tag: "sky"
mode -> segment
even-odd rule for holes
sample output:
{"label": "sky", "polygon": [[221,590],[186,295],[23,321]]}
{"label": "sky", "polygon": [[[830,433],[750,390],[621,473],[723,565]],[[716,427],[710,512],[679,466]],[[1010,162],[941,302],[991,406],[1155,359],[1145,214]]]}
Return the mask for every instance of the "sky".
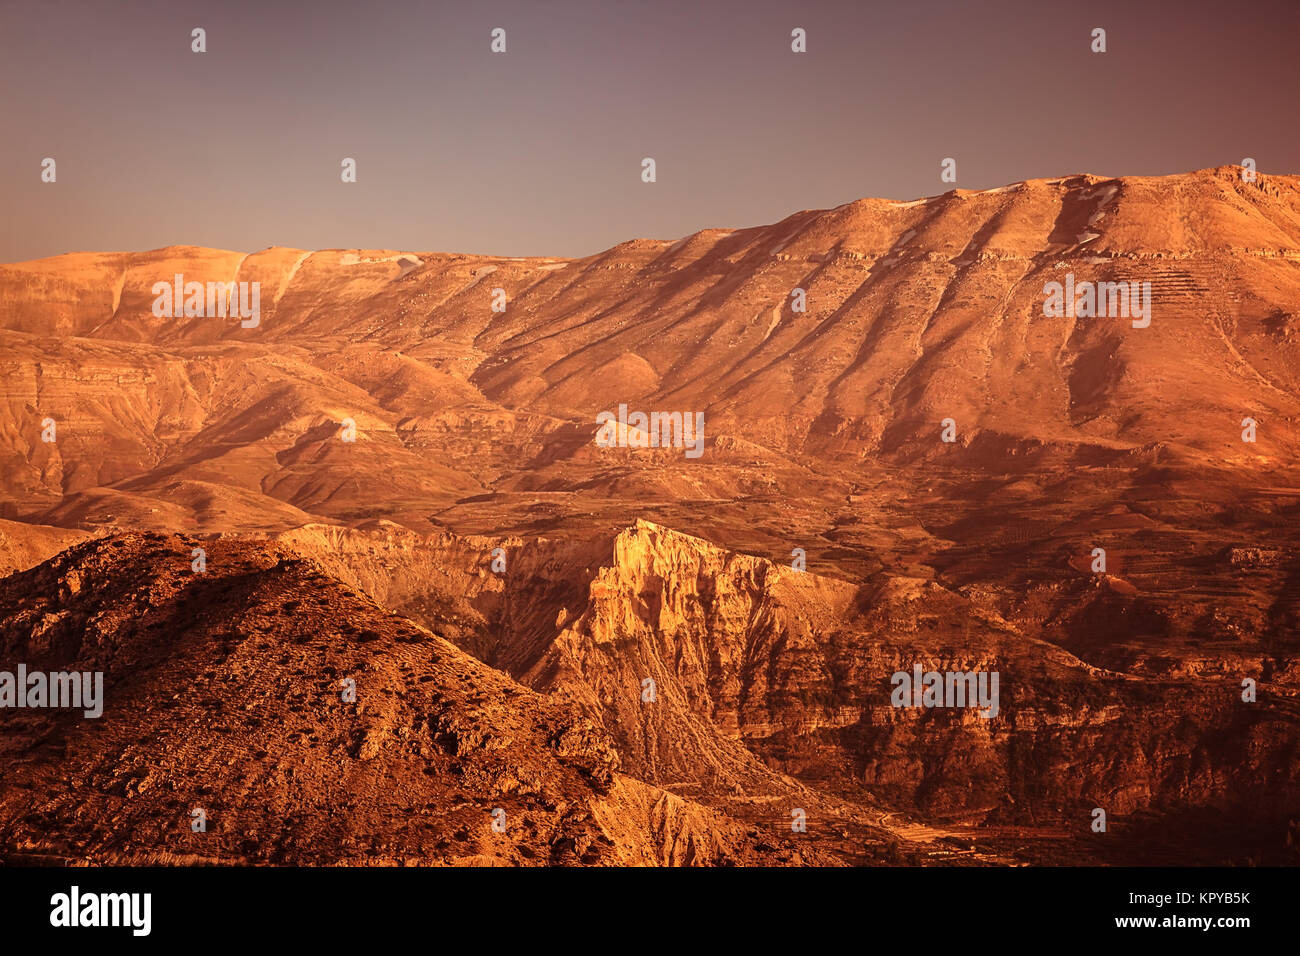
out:
{"label": "sky", "polygon": [[[0,0],[0,263],[89,250],[135,251],[182,244],[253,252],[271,246],[565,256],[589,255],[631,238],[676,238],[703,228],[758,225],[865,197],[905,199],[1069,174],[1162,175],[1254,159],[1263,173],[1300,173],[1300,1],[1149,2],[776,0],[525,0],[521,2],[315,2]],[[956,159],[956,184],[939,179],[944,158]],[[491,30],[506,30],[506,53],[491,52]],[[1093,28],[1106,30],[1106,53],[1091,52]],[[356,160],[357,182],[340,181],[345,157]],[[806,53],[790,50],[794,28],[806,30]],[[191,50],[195,27],[206,30],[206,53]],[[645,157],[656,160],[656,182],[641,181]],[[55,159],[55,183],[40,179],[46,157]]]}

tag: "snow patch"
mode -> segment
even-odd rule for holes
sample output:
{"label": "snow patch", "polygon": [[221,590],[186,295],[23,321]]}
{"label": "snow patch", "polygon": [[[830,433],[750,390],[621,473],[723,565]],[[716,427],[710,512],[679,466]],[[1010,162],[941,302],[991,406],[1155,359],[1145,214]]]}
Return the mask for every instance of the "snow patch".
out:
{"label": "snow patch", "polygon": [[1097,205],[1088,221],[1088,227],[1094,226],[1106,213],[1110,204],[1118,193],[1119,189],[1118,184],[1112,183],[1101,188],[1096,196]]}
{"label": "snow patch", "polygon": [[310,251],[306,251],[296,260],[283,279],[276,293],[272,303],[273,307],[277,305],[287,289],[290,283],[305,260],[314,253]]}
{"label": "snow patch", "polygon": [[781,252],[788,244],[807,228],[807,225],[798,227],[786,235],[770,250],[769,254],[774,256]]}
{"label": "snow patch", "polygon": [[930,197],[911,201],[897,201],[893,204],[900,208],[910,208],[921,205],[926,205],[930,203],[938,201],[941,197]]}

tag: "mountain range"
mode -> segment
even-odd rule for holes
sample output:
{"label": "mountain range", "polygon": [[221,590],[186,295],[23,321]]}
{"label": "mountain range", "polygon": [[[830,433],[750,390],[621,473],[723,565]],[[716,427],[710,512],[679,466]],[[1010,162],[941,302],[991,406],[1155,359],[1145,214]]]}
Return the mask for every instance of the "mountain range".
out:
{"label": "mountain range", "polygon": [[[183,246],[138,253],[78,253],[0,267],[0,571],[0,664],[105,673],[105,716],[1,709],[0,860],[132,862],[777,865],[1298,862],[1300,808],[1300,178],[1221,168],[1163,177],[1074,176],[904,202],[866,199],[753,228],[705,230],[677,240],[636,239],[583,259],[490,257],[403,250],[267,250],[250,254]],[[890,677],[915,669],[999,674],[997,715],[895,706]],[[259,284],[257,323],[156,309],[161,283]],[[1149,289],[1150,321],[1047,308],[1051,285]],[[651,444],[633,423],[600,442],[601,416],[621,409],[702,420],[702,454]],[[195,807],[211,818],[204,833],[189,826]]]}

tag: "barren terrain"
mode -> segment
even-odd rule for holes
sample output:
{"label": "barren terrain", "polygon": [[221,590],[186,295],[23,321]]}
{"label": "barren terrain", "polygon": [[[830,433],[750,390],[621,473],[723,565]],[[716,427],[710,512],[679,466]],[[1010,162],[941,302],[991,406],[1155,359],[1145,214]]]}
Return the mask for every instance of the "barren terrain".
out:
{"label": "barren terrain", "polygon": [[[0,667],[105,672],[105,714],[0,708],[0,861],[667,865],[1298,863],[1300,833],[1300,178],[1222,168],[1160,178],[1075,176],[905,202],[866,199],[751,229],[708,229],[677,240],[632,240],[585,259],[514,259],[401,250],[225,251],[181,246],[140,253],[80,253],[0,267],[0,576]],[[893,707],[890,676],[914,668],[1000,673],[999,713]],[[196,282],[260,282],[261,320],[154,317],[152,287],[179,274]],[[704,414],[704,450],[601,446],[596,416],[619,408]],[[1045,282],[1151,282],[1152,321],[1043,315]],[[206,809],[208,831],[191,831],[193,808]]]}

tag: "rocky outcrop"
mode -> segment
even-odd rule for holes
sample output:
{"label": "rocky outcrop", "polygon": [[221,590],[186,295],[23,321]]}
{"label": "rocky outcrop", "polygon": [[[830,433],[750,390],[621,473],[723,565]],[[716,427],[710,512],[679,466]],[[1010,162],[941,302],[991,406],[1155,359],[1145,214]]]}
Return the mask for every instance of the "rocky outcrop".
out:
{"label": "rocky outcrop", "polygon": [[114,536],[74,547],[50,562],[0,581],[0,670],[103,672],[103,716],[93,720],[70,710],[1,708],[0,857],[8,862],[356,864],[456,864],[687,865],[763,862],[778,851],[723,815],[626,777],[607,734],[560,701],[539,695],[326,575],[317,563],[264,544],[208,540],[208,571],[191,571],[191,543],[167,535]]}
{"label": "rocky outcrop", "polygon": [[[410,568],[432,593],[466,595],[464,625],[453,638],[532,687],[571,701],[611,734],[631,775],[716,804],[741,794],[791,807],[820,798],[816,791],[850,794],[864,806],[891,806],[926,819],[992,827],[1050,827],[1058,834],[1084,834],[1096,806],[1119,818],[1155,815],[1173,821],[1208,809],[1256,818],[1268,832],[1295,813],[1300,792],[1296,758],[1300,735],[1289,686],[1272,682],[1269,668],[1239,669],[1240,662],[1176,676],[1106,670],[1022,632],[992,609],[927,580],[884,577],[856,585],[718,548],[703,540],[643,520],[598,547],[542,541],[507,542],[508,572],[480,574],[491,541],[437,535],[426,547],[412,532],[332,532],[327,550],[346,578],[349,566]],[[999,672],[998,713],[986,719],[973,710],[894,707],[891,676],[921,671]],[[306,529],[279,538],[300,548],[321,547],[320,533]],[[410,609],[449,598],[388,592],[388,598]],[[1242,678],[1253,675],[1259,686],[1256,702],[1242,700]],[[586,588],[557,589],[565,578]],[[445,574],[459,563],[463,570],[450,582]]]}

